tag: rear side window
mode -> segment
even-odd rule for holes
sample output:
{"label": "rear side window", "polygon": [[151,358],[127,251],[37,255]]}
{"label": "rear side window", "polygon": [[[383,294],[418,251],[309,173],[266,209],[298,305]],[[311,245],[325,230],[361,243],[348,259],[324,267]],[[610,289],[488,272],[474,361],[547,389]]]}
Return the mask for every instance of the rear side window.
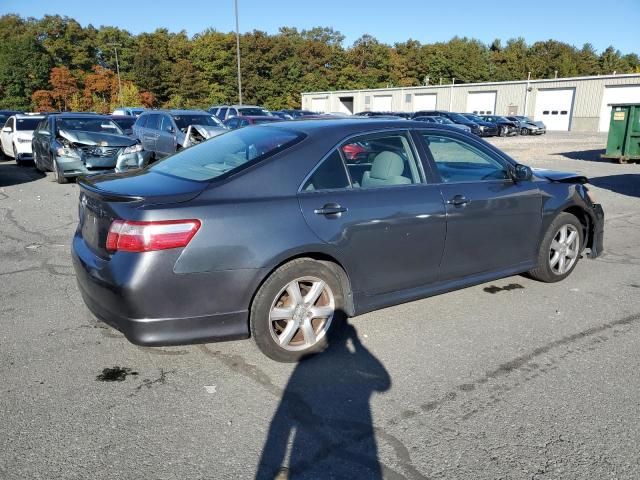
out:
{"label": "rear side window", "polygon": [[302,191],[308,191],[325,190],[346,188],[350,188],[350,183],[346,173],[345,167],[339,152],[335,149],[332,154],[327,157],[311,176],[303,186]]}
{"label": "rear side window", "polygon": [[369,135],[355,138],[342,145],[341,149],[346,161],[347,168],[354,188],[365,188],[394,187],[412,184],[420,183],[421,179],[416,156],[412,148],[411,143],[406,133],[402,132]]}
{"label": "rear side window", "polygon": [[151,166],[150,170],[189,180],[202,181],[208,181],[240,170],[272,156],[301,141],[305,136],[296,132],[270,127],[238,129],[217,136],[202,143],[181,151]]}
{"label": "rear side window", "polygon": [[224,119],[226,118],[226,114],[228,110],[227,106],[222,108],[220,108],[217,114],[218,117],[222,119]]}

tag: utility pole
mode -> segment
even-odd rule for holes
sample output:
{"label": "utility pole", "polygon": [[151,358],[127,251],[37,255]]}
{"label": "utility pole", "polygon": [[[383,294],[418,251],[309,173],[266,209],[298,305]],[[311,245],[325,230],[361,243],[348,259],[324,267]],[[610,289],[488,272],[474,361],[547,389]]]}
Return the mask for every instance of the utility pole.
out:
{"label": "utility pole", "polygon": [[530,86],[530,82],[531,72],[528,72],[528,76],[525,90],[524,107],[524,113],[523,111],[524,116],[527,116],[528,97]]}
{"label": "utility pole", "polygon": [[118,85],[118,102],[119,106],[123,106],[122,103],[122,89],[120,73],[119,68],[119,64],[117,50],[117,46],[121,45],[117,43],[110,43],[109,45],[113,47],[115,52],[116,67],[117,71]]}
{"label": "utility pole", "polygon": [[451,112],[452,110],[453,94],[455,82],[455,78],[452,78],[452,81],[450,90],[450,94],[449,111]]}
{"label": "utility pole", "polygon": [[241,73],[240,45],[239,29],[238,10],[238,0],[234,0],[235,6],[236,37],[237,57],[237,69],[238,91],[239,105],[243,104],[242,94]]}

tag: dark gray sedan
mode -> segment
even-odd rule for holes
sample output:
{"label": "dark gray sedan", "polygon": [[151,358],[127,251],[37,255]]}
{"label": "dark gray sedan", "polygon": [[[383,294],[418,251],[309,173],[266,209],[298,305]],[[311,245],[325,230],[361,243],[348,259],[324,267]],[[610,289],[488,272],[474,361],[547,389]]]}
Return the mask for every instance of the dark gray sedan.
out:
{"label": "dark gray sedan", "polygon": [[548,171],[533,171],[475,136],[448,127],[408,121],[344,119],[276,123],[231,131],[176,154],[140,172],[94,176],[80,181],[80,218],[72,249],[77,278],[85,303],[102,320],[123,332],[132,343],[153,346],[186,344],[252,337],[267,356],[280,361],[292,361],[325,348],[329,332],[346,317],[526,271],[540,281],[557,282],[571,273],[583,253],[595,258],[602,252],[604,211],[590,199],[584,176]]}

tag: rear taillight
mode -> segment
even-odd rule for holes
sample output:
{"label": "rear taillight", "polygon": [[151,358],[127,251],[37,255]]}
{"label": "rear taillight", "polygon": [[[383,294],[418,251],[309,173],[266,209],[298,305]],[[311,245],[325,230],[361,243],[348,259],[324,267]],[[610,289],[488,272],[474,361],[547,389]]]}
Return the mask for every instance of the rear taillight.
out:
{"label": "rear taillight", "polygon": [[200,227],[201,221],[193,219],[193,220],[159,221],[133,221],[117,220],[113,221],[109,229],[106,244],[106,250],[113,251],[142,252],[184,247],[188,244]]}

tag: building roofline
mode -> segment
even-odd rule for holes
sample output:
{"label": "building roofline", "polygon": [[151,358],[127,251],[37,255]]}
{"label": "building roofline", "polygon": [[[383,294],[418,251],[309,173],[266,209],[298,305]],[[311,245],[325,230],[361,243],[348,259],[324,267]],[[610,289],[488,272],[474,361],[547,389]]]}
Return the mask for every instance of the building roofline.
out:
{"label": "building roofline", "polygon": [[499,85],[522,84],[539,84],[559,82],[579,81],[588,80],[603,80],[625,78],[636,78],[640,81],[640,73],[632,73],[630,74],[602,75],[593,76],[571,77],[549,79],[519,80],[512,81],[492,82],[467,83],[439,85],[417,86],[393,87],[389,87],[369,89],[360,89],[325,91],[302,92],[302,95],[322,95],[346,93],[363,92],[399,91],[410,90],[425,90],[443,88],[448,89],[462,87],[475,87]]}

